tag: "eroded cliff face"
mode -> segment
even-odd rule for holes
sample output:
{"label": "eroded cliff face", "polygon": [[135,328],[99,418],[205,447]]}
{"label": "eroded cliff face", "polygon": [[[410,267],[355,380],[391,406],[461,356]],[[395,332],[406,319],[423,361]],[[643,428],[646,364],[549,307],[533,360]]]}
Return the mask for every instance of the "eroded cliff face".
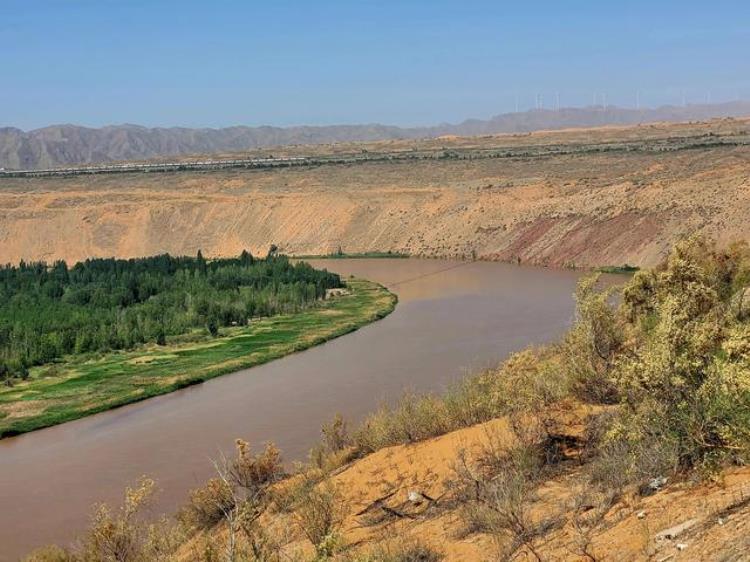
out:
{"label": "eroded cliff face", "polygon": [[[653,265],[679,237],[702,231],[722,242],[750,238],[750,145],[735,145],[660,152],[648,151],[592,152],[554,156],[368,163],[266,171],[187,172],[164,174],[105,175],[85,177],[0,180],[0,262],[62,258],[72,261],[94,256],[139,256],[165,252],[180,254],[233,255],[245,249],[264,254],[271,243],[292,254],[325,254],[341,248],[346,252],[393,251],[425,256],[458,256],[558,266]],[[621,135],[633,138],[634,129],[624,129]]]}

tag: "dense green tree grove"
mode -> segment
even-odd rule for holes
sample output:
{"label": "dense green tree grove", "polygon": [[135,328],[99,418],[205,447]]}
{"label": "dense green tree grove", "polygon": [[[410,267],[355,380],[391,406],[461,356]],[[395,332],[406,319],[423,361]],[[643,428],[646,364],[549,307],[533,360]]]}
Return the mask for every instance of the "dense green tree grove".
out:
{"label": "dense green tree grove", "polygon": [[293,264],[284,256],[270,255],[264,259],[257,259],[245,251],[237,258],[206,260],[200,253],[195,257],[173,257],[167,254],[139,259],[90,259],[70,267],[62,260],[51,264],[39,262],[0,266],[0,381],[27,377],[29,367],[50,362],[64,355],[126,349],[148,342],[164,345],[167,337],[185,333],[197,328],[203,328],[216,337],[220,327],[245,324],[252,318],[296,311],[325,296],[327,289],[343,286],[340,277],[330,272],[317,270],[306,263]]}

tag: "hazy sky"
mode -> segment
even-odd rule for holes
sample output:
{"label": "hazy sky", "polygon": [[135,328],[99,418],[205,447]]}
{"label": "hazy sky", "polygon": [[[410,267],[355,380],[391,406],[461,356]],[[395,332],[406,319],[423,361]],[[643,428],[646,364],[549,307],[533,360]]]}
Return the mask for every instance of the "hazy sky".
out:
{"label": "hazy sky", "polygon": [[683,91],[688,102],[720,101],[750,97],[750,1],[689,0],[512,1],[308,1],[0,0],[0,124],[28,129],[59,122],[95,126],[128,122],[152,126],[194,126],[322,124],[377,122],[404,125],[427,124],[489,116],[503,112],[533,107],[537,91],[549,108],[559,93],[562,106],[591,105],[595,92],[607,94],[607,103],[633,106],[639,89],[643,106],[682,102]]}

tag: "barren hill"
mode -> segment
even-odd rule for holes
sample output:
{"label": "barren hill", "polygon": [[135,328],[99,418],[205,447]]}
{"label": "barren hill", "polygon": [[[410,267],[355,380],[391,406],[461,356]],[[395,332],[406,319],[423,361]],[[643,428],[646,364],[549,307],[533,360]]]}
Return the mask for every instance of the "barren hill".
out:
{"label": "barren hill", "polygon": [[[493,560],[626,561],[671,560],[679,561],[744,560],[750,544],[750,471],[745,467],[724,471],[717,483],[678,483],[645,498],[633,493],[624,495],[601,513],[603,505],[580,504],[587,491],[580,483],[582,466],[542,482],[526,522],[531,527],[547,519],[545,534],[534,554],[523,548],[509,554],[501,549],[502,542],[490,532],[474,529],[465,520],[472,518],[466,506],[454,496],[462,456],[477,459],[491,450],[499,455],[512,444],[505,418],[444,434],[424,442],[386,448],[335,471],[330,481],[343,492],[342,506],[346,516],[342,525],[342,542],[361,554],[343,560],[369,561],[392,560],[439,560],[450,562]],[[285,538],[284,553],[310,558],[312,549],[304,535],[290,531],[298,526],[293,514],[278,512],[263,521],[269,535]],[[220,526],[206,535],[197,535],[179,550],[178,560],[196,560],[207,542],[218,546],[226,540],[226,527]],[[580,438],[587,414],[581,409],[565,413],[564,435],[572,439]],[[394,554],[410,550],[433,553],[433,557],[398,557]]]}
{"label": "barren hill", "polygon": [[111,126],[95,129],[71,125],[56,125],[25,132],[15,128],[0,128],[0,168],[30,169],[72,164],[99,163],[121,160],[144,159],[192,154],[247,150],[269,146],[397,139],[432,138],[443,135],[478,135],[525,132],[550,129],[632,124],[660,121],[682,121],[750,115],[750,102],[737,101],[728,103],[690,105],[682,107],[665,106],[654,109],[631,109],[607,106],[553,110],[541,109],[497,115],[487,120],[472,119],[456,124],[442,124],[430,127],[403,128],[376,124],[326,126],[256,127],[235,126],[221,129],[149,128],[133,125]]}
{"label": "barren hill", "polygon": [[[139,256],[158,253],[228,255],[245,248],[263,254],[272,243],[291,254],[325,254],[341,248],[347,252],[394,251],[426,256],[467,256],[556,266],[647,265],[655,263],[677,238],[699,230],[723,241],[750,236],[750,121],[727,119],[698,124],[661,124],[511,135],[354,143],[284,149],[289,154],[379,153],[382,159],[351,164],[314,165],[276,170],[237,170],[115,174],[61,178],[0,179],[0,262],[61,258],[76,260],[91,256]],[[421,152],[439,156],[390,161],[388,155]]]}

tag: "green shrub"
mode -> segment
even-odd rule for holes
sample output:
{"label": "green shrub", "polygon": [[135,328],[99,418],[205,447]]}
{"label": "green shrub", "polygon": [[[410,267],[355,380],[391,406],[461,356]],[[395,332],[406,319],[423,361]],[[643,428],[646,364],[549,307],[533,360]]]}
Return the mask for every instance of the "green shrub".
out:
{"label": "green shrub", "polygon": [[692,239],[678,245],[664,264],[652,272],[638,275],[624,293],[622,311],[628,319],[628,346],[618,357],[612,371],[623,398],[624,409],[622,418],[613,430],[613,439],[626,439],[632,448],[648,441],[658,431],[660,440],[676,444],[679,467],[686,469],[701,465],[707,468],[729,458],[746,460],[750,443],[749,419],[750,401],[750,347],[748,326],[731,315],[728,304],[737,282],[734,276],[740,270],[731,263],[739,259],[744,264],[747,256],[738,257],[736,247],[734,259],[702,240]]}
{"label": "green shrub", "polygon": [[623,331],[615,310],[611,305],[613,289],[598,291],[599,274],[583,278],[579,283],[576,293],[576,319],[574,325],[565,337],[561,350],[569,377],[572,393],[578,398],[586,402],[603,403],[614,403],[618,398],[618,390],[611,376],[611,371],[616,355],[623,345]]}

